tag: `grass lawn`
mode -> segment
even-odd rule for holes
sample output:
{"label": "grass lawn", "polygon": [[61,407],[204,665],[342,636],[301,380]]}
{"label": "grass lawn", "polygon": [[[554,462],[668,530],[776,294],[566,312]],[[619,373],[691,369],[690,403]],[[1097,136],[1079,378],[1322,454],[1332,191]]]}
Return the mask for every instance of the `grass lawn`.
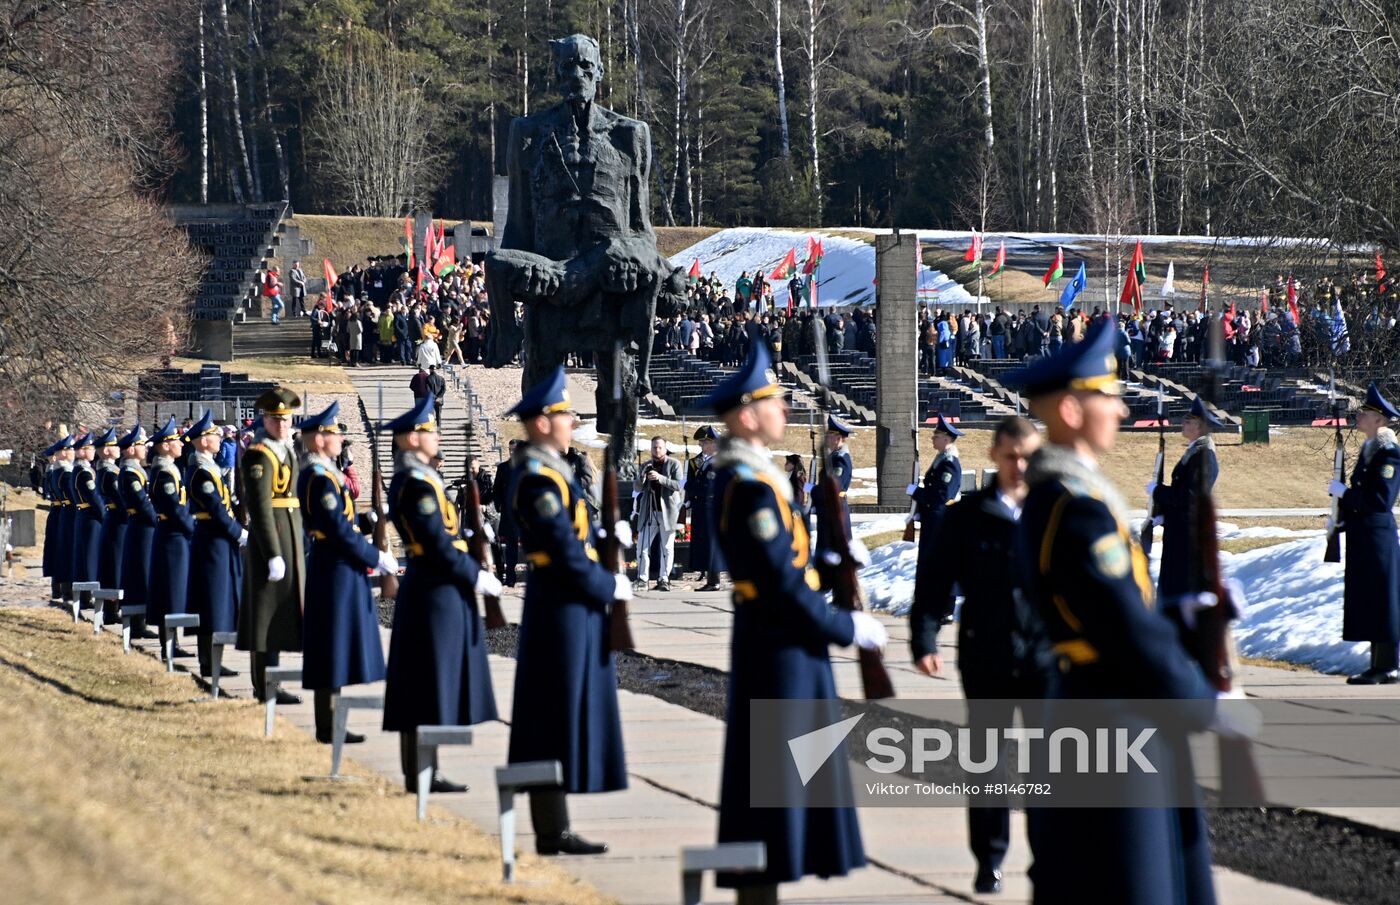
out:
{"label": "grass lawn", "polygon": [[346,771],[354,780],[337,784],[303,779],[326,771],[326,749],[287,724],[273,741],[261,738],[261,706],[249,701],[194,705],[197,689],[187,676],[168,676],[153,658],[123,655],[113,636],[97,641],[56,610],[0,609],[0,817],[0,875],[5,876],[6,901],[56,903],[217,903],[221,905],[288,903],[602,903],[610,900],[551,865],[526,855],[529,882],[507,887],[501,883],[497,841],[467,822],[436,809],[432,820],[419,825],[401,788],[351,763]]}
{"label": "grass lawn", "polygon": [[[340,365],[302,356],[282,357],[239,358],[235,361],[220,363],[222,370],[232,373],[245,373],[253,380],[278,382],[302,393],[353,393],[355,388]],[[187,372],[197,372],[208,361],[186,358],[172,358],[171,366]]]}

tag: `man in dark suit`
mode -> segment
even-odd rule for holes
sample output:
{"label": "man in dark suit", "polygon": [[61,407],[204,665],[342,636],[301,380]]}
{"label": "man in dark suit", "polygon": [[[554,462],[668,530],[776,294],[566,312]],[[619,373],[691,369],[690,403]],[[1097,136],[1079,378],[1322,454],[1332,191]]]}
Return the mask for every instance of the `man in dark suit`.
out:
{"label": "man in dark suit", "polygon": [[510,494],[513,472],[513,461],[519,441],[512,438],[509,442],[509,456],[497,466],[491,497],[499,515],[498,537],[500,546],[500,556],[496,557],[497,567],[501,572],[500,578],[508,588],[516,585],[516,570],[519,560],[519,536],[513,512]]}

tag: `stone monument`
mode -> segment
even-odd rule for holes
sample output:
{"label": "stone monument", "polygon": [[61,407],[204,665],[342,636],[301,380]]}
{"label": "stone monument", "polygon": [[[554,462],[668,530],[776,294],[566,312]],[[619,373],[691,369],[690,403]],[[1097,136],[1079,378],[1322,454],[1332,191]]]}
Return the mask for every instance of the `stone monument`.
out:
{"label": "stone monument", "polygon": [[876,367],[877,371],[877,398],[876,402],[878,502],[881,507],[899,507],[909,505],[906,490],[917,454],[915,439],[924,416],[920,410],[918,392],[917,314],[918,246],[916,234],[903,232],[896,228],[891,234],[876,234],[877,306],[878,322]]}
{"label": "stone monument", "polygon": [[[685,302],[685,268],[672,266],[658,251],[650,217],[651,142],[648,125],[599,106],[594,101],[604,72],[597,42],[585,35],[574,35],[550,42],[561,104],[513,120],[507,150],[509,200],[500,247],[485,258],[493,328],[485,359],[488,366],[505,367],[519,351],[524,368],[522,386],[532,386],[564,361],[569,353],[591,353],[597,370],[599,430],[611,435],[610,445],[622,479],[634,478],[637,402],[649,391],[648,373],[655,316],[668,316]],[[524,317],[517,321],[516,302],[523,303]]]}

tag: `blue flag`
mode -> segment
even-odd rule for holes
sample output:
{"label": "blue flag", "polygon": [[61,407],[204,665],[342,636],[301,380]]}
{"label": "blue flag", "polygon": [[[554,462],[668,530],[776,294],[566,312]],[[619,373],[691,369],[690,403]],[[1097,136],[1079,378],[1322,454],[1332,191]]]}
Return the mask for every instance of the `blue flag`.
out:
{"label": "blue flag", "polygon": [[1072,307],[1078,295],[1086,288],[1087,278],[1085,264],[1081,262],[1078,271],[1072,280],[1065,286],[1060,297],[1060,304],[1067,310]]}

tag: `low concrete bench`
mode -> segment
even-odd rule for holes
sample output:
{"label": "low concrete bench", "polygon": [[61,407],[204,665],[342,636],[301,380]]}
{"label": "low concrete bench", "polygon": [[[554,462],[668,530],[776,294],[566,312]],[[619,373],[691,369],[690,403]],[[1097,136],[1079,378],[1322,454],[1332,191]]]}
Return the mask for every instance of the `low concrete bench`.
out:
{"label": "low concrete bench", "polygon": [[198,614],[186,613],[184,614],[170,614],[164,617],[163,625],[161,631],[161,647],[168,672],[174,673],[174,651],[179,629],[190,629],[197,628],[201,622]]}
{"label": "low concrete bench", "polygon": [[129,653],[131,648],[132,621],[137,617],[144,617],[146,612],[146,605],[127,605],[119,603],[118,608],[118,616],[121,622],[122,645],[124,654]]}
{"label": "low concrete bench", "polygon": [[495,774],[499,803],[499,827],[504,883],[514,883],[516,859],[515,845],[516,821],[514,802],[517,792],[524,789],[545,787],[556,788],[563,785],[561,761],[522,762],[497,768]]}
{"label": "low concrete bench", "polygon": [[433,765],[438,748],[449,746],[464,746],[472,744],[472,731],[470,727],[460,726],[440,726],[419,726],[416,733],[417,807],[417,818],[420,822],[425,820],[432,779]]}
{"label": "low concrete bench", "polygon": [[703,878],[706,872],[745,873],[756,873],[766,869],[766,845],[761,842],[733,842],[701,847],[682,847],[680,854],[682,905],[701,905]]}
{"label": "low concrete bench", "polygon": [[[100,582],[75,582],[71,584],[73,598],[70,603],[74,624],[81,621],[80,614],[82,603],[81,593],[93,594],[100,589]],[[96,608],[100,611],[100,605]]]}
{"label": "low concrete bench", "polygon": [[113,601],[120,605],[124,592],[120,589],[99,589],[93,592],[94,605],[92,617],[94,635],[101,634],[104,621],[105,601]]}
{"label": "low concrete bench", "polygon": [[264,671],[265,732],[265,737],[272,737],[275,723],[275,711],[277,695],[284,683],[302,680],[302,670],[294,667],[268,667]]}
{"label": "low concrete bench", "polygon": [[214,632],[210,634],[211,699],[218,700],[220,693],[220,686],[222,667],[222,661],[225,647],[237,644],[237,632]]}
{"label": "low concrete bench", "polygon": [[338,693],[335,697],[332,739],[332,762],[330,776],[338,779],[348,725],[348,717],[350,709],[384,710],[384,700],[382,696],[349,696]]}

